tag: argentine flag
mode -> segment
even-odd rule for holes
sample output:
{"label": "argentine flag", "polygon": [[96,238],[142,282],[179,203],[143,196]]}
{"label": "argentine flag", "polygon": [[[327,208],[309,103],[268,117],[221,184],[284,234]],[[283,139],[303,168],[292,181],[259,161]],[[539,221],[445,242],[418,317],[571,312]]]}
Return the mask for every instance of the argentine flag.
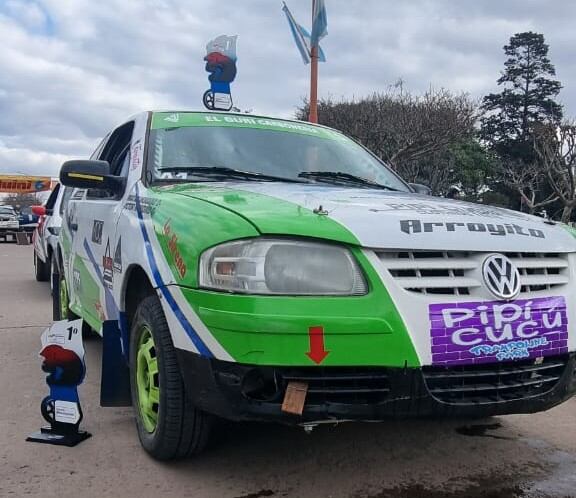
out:
{"label": "argentine flag", "polygon": [[[312,41],[310,33],[302,26],[296,22],[292,14],[284,2],[283,10],[285,14],[292,34],[297,47],[303,60],[304,64],[309,64],[311,59],[311,51]],[[325,56],[320,46],[318,44],[318,59],[321,63],[326,61]],[[324,33],[319,37],[321,38],[327,34],[324,27]],[[324,10],[324,19],[326,19],[325,14]],[[320,2],[317,1],[316,6]],[[322,0],[320,3],[324,3]]]}
{"label": "argentine flag", "polygon": [[311,46],[319,46],[319,41],[328,34],[327,29],[327,16],[326,11],[325,4],[324,0],[315,0],[314,4],[313,17],[312,31],[311,38]]}

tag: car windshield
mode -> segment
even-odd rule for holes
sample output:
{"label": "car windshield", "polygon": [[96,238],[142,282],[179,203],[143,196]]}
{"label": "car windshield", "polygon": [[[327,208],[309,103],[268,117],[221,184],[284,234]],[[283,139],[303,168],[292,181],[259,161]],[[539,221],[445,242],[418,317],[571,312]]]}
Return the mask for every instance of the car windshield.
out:
{"label": "car windshield", "polygon": [[[239,179],[239,171],[304,182],[317,181],[335,183],[347,186],[361,185],[341,175],[325,175],[321,173],[342,173],[367,181],[364,186],[370,188],[369,181],[394,190],[409,191],[407,185],[380,161],[358,144],[336,131],[303,123],[248,117],[198,114],[179,114],[177,123],[155,115],[151,132],[151,144],[148,163],[154,180],[212,181],[226,176],[225,167],[236,171],[235,176],[230,172],[230,179]],[[198,122],[202,118],[212,118],[220,121]],[[256,176],[243,178],[249,181],[259,181]],[[203,168],[220,168],[216,171],[208,171]]]}
{"label": "car windshield", "polygon": [[14,209],[12,207],[0,206],[0,214],[7,215],[14,215],[15,213]]}

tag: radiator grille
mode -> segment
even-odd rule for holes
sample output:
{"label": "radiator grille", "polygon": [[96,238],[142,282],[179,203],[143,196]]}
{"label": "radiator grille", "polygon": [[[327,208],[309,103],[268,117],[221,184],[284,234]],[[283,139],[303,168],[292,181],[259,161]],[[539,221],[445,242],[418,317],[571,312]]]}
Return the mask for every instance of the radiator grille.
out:
{"label": "radiator grille", "polygon": [[308,391],[306,399],[306,405],[315,405],[327,403],[370,404],[382,402],[387,398],[390,392],[390,383],[386,369],[350,368],[330,367],[332,368],[305,368],[286,371],[280,374],[285,382],[294,381],[300,381],[308,383]]}
{"label": "radiator grille", "polygon": [[[383,265],[398,284],[407,291],[423,294],[444,295],[472,295],[482,287],[481,264],[489,253],[475,252],[441,251],[429,251],[395,252],[381,251],[376,253]],[[557,253],[543,253],[503,252],[519,270],[521,278],[521,295],[539,291],[550,290],[569,283],[567,254]]]}
{"label": "radiator grille", "polygon": [[563,374],[568,361],[568,356],[562,357],[549,357],[539,360],[528,360],[510,363],[473,365],[467,366],[435,367],[427,367],[423,369],[425,381],[432,396],[445,403],[457,405],[484,404],[517,400],[541,395],[553,389]]}

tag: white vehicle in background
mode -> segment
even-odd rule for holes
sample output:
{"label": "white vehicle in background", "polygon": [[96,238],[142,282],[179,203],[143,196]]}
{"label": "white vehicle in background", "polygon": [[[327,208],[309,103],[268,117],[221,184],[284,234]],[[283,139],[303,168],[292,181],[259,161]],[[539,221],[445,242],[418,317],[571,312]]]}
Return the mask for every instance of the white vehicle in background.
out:
{"label": "white vehicle in background", "polygon": [[72,190],[66,188],[58,183],[43,206],[33,206],[32,212],[40,217],[37,228],[33,235],[35,276],[37,281],[46,281],[51,280],[51,276],[56,259],[58,239],[62,223],[62,214],[67,200]]}
{"label": "white vehicle in background", "polygon": [[17,214],[12,206],[4,205],[0,205],[0,237],[6,237],[7,234],[13,234],[19,230],[19,220]]}

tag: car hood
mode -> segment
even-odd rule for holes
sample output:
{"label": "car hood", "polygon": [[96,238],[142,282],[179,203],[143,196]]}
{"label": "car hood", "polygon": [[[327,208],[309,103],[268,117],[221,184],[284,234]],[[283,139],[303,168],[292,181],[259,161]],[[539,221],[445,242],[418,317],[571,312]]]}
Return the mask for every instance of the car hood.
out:
{"label": "car hood", "polygon": [[262,234],[295,235],[325,238],[373,248],[419,250],[446,250],[520,252],[571,252],[576,250],[576,238],[563,225],[555,224],[544,219],[501,208],[409,193],[357,188],[346,188],[309,184],[231,182],[206,185],[178,185],[166,189],[182,195],[204,200],[236,213],[251,222]]}

